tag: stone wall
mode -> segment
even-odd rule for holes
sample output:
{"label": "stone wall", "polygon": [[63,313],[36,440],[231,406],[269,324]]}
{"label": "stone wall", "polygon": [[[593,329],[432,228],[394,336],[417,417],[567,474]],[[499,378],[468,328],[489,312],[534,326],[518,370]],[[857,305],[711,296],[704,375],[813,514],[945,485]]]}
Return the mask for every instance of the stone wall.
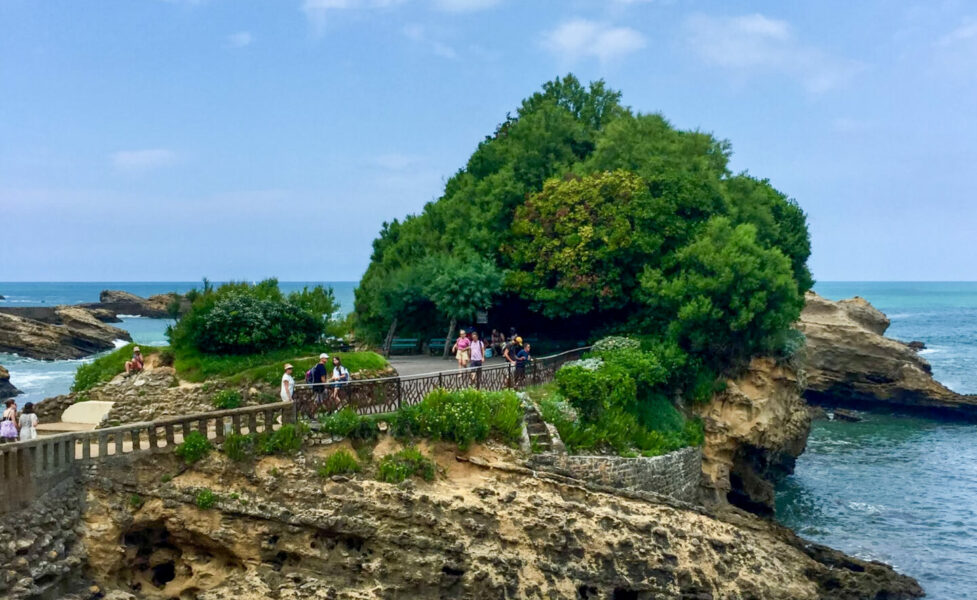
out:
{"label": "stone wall", "polygon": [[84,507],[85,487],[80,478],[72,472],[27,507],[4,515],[0,522],[0,597],[15,600],[25,598],[62,598],[61,593],[79,573],[85,557],[85,550],[79,539],[79,530]]}
{"label": "stone wall", "polygon": [[702,453],[699,447],[688,447],[662,456],[629,458],[614,456],[591,456],[548,454],[533,455],[526,463],[529,468],[548,471],[606,486],[656,493],[687,502],[697,502],[702,472]]}

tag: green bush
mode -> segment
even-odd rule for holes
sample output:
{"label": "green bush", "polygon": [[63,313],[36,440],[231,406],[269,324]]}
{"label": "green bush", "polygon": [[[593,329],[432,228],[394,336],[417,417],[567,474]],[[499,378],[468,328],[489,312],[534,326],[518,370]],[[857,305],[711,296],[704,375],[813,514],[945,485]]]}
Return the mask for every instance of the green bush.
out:
{"label": "green bush", "polygon": [[[124,372],[125,364],[132,356],[135,344],[130,343],[96,359],[90,363],[82,364],[76,371],[71,389],[72,392],[79,392],[90,389],[98,385],[109,381],[119,374]],[[144,358],[148,358],[149,355],[160,352],[161,348],[146,346],[139,346]]]}
{"label": "green bush", "polygon": [[320,477],[330,477],[334,475],[353,473],[357,473],[361,471],[361,467],[355,458],[347,450],[339,450],[330,456],[327,460],[324,465],[320,466],[317,472]]}
{"label": "green bush", "polygon": [[599,340],[592,345],[592,352],[598,355],[607,352],[611,352],[619,350],[635,350],[640,349],[641,345],[640,341],[628,337],[620,336],[608,336]]}
{"label": "green bush", "polygon": [[186,464],[190,465],[195,463],[207,455],[212,446],[208,439],[198,431],[193,431],[184,437],[183,442],[176,447],[174,451],[176,455],[184,460]]}
{"label": "green bush", "polygon": [[226,389],[218,392],[213,396],[212,401],[215,408],[220,409],[232,409],[240,407],[242,403],[242,396],[239,391]]}
{"label": "green bush", "polygon": [[195,498],[195,502],[198,508],[205,510],[212,508],[215,505],[219,498],[215,493],[205,487],[197,493]]}
{"label": "green bush", "polygon": [[287,424],[272,432],[263,432],[259,434],[256,439],[255,445],[259,454],[265,455],[280,454],[293,454],[301,450],[306,432],[306,426],[303,424]]}
{"label": "green bush", "polygon": [[585,421],[598,421],[607,410],[624,410],[633,409],[637,398],[637,388],[635,380],[630,376],[627,370],[618,365],[605,365],[598,369],[591,371],[579,366],[561,368],[556,375],[556,382],[560,393],[579,413]]}
{"label": "green bush", "polygon": [[420,451],[413,447],[408,447],[396,453],[386,455],[382,457],[378,465],[378,479],[383,482],[394,483],[400,483],[408,478],[416,475],[427,481],[433,481],[437,467],[432,460],[424,456]]}
{"label": "green bush", "polygon": [[223,450],[228,457],[233,460],[238,462],[246,460],[254,456],[255,452],[255,436],[242,434],[228,434],[223,443]]}
{"label": "green bush", "polygon": [[458,391],[436,390],[429,393],[419,405],[401,409],[392,419],[393,433],[400,437],[418,437],[456,442],[461,449],[465,449],[474,441],[484,441],[490,434],[510,444],[517,442],[521,435],[522,408],[518,397],[512,391],[488,392],[467,389]]}
{"label": "green bush", "polygon": [[318,417],[322,430],[334,436],[344,437],[356,440],[371,440],[377,438],[378,432],[375,418],[361,416],[348,407],[340,411],[330,414],[322,414]]}

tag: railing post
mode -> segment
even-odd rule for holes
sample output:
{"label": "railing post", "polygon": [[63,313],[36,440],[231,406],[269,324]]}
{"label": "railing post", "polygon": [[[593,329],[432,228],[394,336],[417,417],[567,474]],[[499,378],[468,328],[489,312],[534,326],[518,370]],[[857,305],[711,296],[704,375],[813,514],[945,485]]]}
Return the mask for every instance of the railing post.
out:
{"label": "railing post", "polygon": [[191,427],[189,421],[184,421],[181,423],[182,431],[182,437],[185,439],[191,432]]}
{"label": "railing post", "polygon": [[197,421],[197,428],[198,432],[206,438],[208,437],[208,423],[209,419],[206,418],[202,418]]}
{"label": "railing post", "polygon": [[149,426],[148,433],[148,442],[150,451],[155,451],[159,448],[157,436],[157,427],[154,423]]}
{"label": "railing post", "polygon": [[225,438],[224,428],[225,422],[225,417],[222,416],[215,419],[216,439],[217,443],[223,442]]}
{"label": "railing post", "polygon": [[119,431],[114,434],[115,448],[115,455],[120,455],[124,453],[124,437],[123,432]]}
{"label": "railing post", "polygon": [[241,435],[241,420],[239,414],[236,413],[232,415],[232,429],[234,434]]}
{"label": "railing post", "polygon": [[248,415],[249,434],[253,434],[257,433],[257,412],[250,412]]}
{"label": "railing post", "polygon": [[139,429],[134,429],[130,431],[130,435],[132,443],[132,448],[133,452],[138,452],[141,448],[140,432]]}
{"label": "railing post", "polygon": [[402,378],[398,376],[396,383],[396,406],[397,410],[400,410],[402,406],[403,390]]}
{"label": "railing post", "polygon": [[168,423],[164,426],[165,434],[164,432],[167,448],[172,447],[175,443],[175,435],[174,428],[173,424]]}
{"label": "railing post", "polygon": [[270,410],[263,411],[264,421],[264,431],[268,432],[273,431],[274,415],[274,411]]}
{"label": "railing post", "polygon": [[104,459],[108,454],[108,434],[100,433],[98,437],[98,449],[99,447],[98,456],[100,459]]}

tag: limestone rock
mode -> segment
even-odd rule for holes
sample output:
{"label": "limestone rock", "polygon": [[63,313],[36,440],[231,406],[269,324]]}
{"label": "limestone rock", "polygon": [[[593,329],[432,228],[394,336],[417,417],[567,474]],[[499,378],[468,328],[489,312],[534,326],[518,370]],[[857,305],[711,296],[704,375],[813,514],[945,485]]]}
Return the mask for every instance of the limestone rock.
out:
{"label": "limestone rock", "polygon": [[7,369],[0,365],[0,399],[6,399],[21,393],[22,392],[10,383],[10,375]]}
{"label": "limestone rock", "polygon": [[863,298],[855,298],[834,303],[810,291],[806,297],[806,304],[796,328],[807,337],[802,359],[806,380],[805,396],[810,402],[828,405],[848,404],[856,406],[886,405],[935,411],[977,418],[977,396],[960,395],[948,389],[932,377],[930,364],[908,344],[883,336],[890,321]]}
{"label": "limestone rock", "polygon": [[779,479],[793,471],[795,460],[805,449],[811,418],[801,394],[801,386],[794,370],[769,358],[754,358],[742,376],[727,381],[725,390],[715,395],[708,404],[695,408],[705,425],[705,441],[702,460],[704,496],[707,501],[720,502],[724,500],[758,514],[771,515],[774,507],[774,485]]}
{"label": "limestone rock", "polygon": [[16,353],[21,356],[44,360],[57,360],[81,358],[102,351],[113,348],[115,340],[131,340],[129,333],[123,330],[106,324],[97,319],[90,311],[78,307],[60,306],[54,310],[59,324],[53,324],[0,312],[0,352]]}
{"label": "limestone rock", "polygon": [[181,304],[181,312],[185,312],[189,307],[189,302],[179,295],[174,293],[160,294],[145,298],[120,290],[103,290],[100,294],[98,303],[88,303],[80,305],[85,308],[102,309],[109,311],[116,315],[132,315],[153,318],[170,318],[169,307],[174,300],[179,300]]}

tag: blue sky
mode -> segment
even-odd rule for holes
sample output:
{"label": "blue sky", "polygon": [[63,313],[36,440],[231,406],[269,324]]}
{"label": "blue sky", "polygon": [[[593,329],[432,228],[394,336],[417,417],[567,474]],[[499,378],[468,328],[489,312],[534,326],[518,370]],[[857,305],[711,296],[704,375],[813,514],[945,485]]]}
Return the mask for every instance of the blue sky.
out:
{"label": "blue sky", "polygon": [[977,280],[977,209],[971,180],[977,160],[977,4],[962,2],[711,2],[687,0],[534,1],[530,0],[187,0],[66,1],[0,0],[0,280],[180,280],[277,277],[284,280],[353,280],[361,276],[381,222],[415,211],[440,194],[444,180],[464,164],[477,142],[543,82],[571,71],[584,80],[603,78],[638,112],[661,112],[678,127],[707,130],[733,143],[733,169],[768,178],[808,211],[814,243],[812,269],[819,280]]}

